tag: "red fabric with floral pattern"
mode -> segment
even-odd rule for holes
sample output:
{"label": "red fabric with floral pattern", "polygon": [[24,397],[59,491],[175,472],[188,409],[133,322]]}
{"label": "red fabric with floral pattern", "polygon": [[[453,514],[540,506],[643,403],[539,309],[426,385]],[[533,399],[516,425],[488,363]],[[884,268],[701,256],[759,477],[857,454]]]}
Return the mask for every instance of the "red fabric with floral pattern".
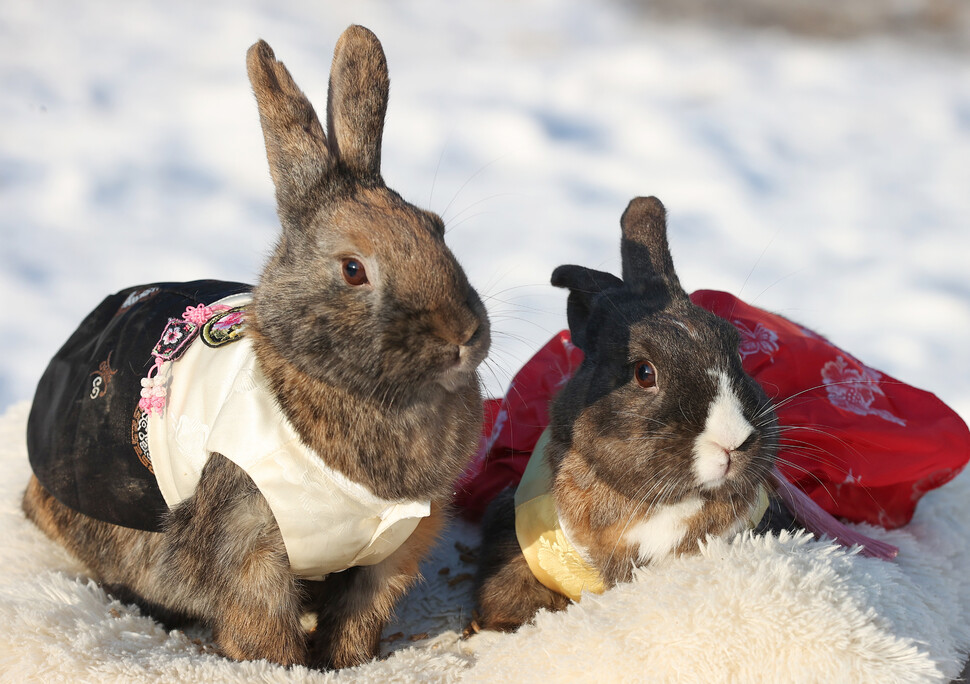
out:
{"label": "red fabric with floral pattern", "polygon": [[[962,419],[935,396],[869,368],[819,335],[784,318],[749,305],[726,293],[700,290],[690,296],[694,303],[733,323],[742,335],[740,349],[743,365],[775,402],[782,432],[778,466],[784,475],[829,513],[856,522],[867,522],[892,529],[908,523],[922,495],[954,478],[970,459],[970,432]],[[569,331],[562,331],[539,351],[515,377],[505,398],[488,400],[481,449],[459,484],[455,502],[474,518],[502,488],[518,482],[534,445],[548,422],[547,403],[583,360],[581,351],[569,343]]]}

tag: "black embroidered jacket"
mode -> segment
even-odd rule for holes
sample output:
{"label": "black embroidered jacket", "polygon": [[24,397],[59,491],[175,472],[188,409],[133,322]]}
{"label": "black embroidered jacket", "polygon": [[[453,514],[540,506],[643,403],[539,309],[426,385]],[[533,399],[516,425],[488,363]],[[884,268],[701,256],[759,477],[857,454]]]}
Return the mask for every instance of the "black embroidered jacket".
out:
{"label": "black embroidered jacket", "polygon": [[106,298],[83,322],[51,361],[39,383],[27,424],[27,444],[31,467],[42,485],[61,503],[88,516],[117,525],[149,531],[160,531],[162,514],[168,510],[152,471],[146,433],[147,419],[138,406],[142,381],[155,361],[151,353],[170,318],[179,318],[187,307],[212,303],[224,297],[252,290],[249,284],[203,280],[183,283],[159,283],[129,288]]}

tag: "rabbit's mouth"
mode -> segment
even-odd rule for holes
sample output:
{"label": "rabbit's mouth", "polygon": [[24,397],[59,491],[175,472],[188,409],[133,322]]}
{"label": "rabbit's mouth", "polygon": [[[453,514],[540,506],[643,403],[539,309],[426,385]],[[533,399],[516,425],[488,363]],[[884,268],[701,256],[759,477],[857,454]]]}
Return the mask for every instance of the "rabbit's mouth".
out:
{"label": "rabbit's mouth", "polygon": [[482,348],[471,346],[465,346],[459,347],[450,365],[441,372],[437,379],[438,384],[449,392],[455,392],[471,384],[478,366],[484,358],[487,352],[487,345]]}
{"label": "rabbit's mouth", "polygon": [[470,376],[473,376],[478,365],[483,359],[485,354],[474,347],[466,346],[456,347],[456,352],[447,366],[437,378],[437,383],[451,393],[469,385]]}
{"label": "rabbit's mouth", "polygon": [[450,393],[468,385],[478,366],[486,358],[490,345],[490,331],[487,321],[481,321],[476,329],[463,343],[449,346],[447,358],[442,365],[443,369],[436,381]]}

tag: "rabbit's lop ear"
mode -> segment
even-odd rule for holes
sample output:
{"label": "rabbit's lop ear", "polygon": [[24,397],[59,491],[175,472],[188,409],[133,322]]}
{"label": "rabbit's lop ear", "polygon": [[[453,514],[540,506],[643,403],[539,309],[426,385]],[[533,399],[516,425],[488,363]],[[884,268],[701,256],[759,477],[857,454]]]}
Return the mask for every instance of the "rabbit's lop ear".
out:
{"label": "rabbit's lop ear", "polygon": [[261,39],[247,51],[247,69],[257,102],[272,178],[277,189],[278,201],[282,204],[288,200],[295,202],[320,181],[334,166],[322,126],[310,102],[297,86],[285,66],[277,60],[271,47]]}
{"label": "rabbit's lop ear", "polygon": [[684,295],[675,271],[667,240],[666,225],[666,214],[663,204],[655,197],[638,197],[631,201],[621,217],[622,238],[621,250],[623,281],[635,291],[645,291],[659,285],[665,286],[671,296]]}
{"label": "rabbit's lop ear", "polygon": [[336,45],[330,78],[327,112],[331,151],[348,171],[363,179],[379,177],[382,137],[389,92],[389,78],[385,56],[380,42],[371,31],[361,26],[354,25],[345,30]]}
{"label": "rabbit's lop ear", "polygon": [[561,265],[554,270],[551,279],[551,285],[570,289],[570,293],[567,300],[567,319],[573,344],[586,352],[586,329],[592,308],[594,297],[604,290],[623,287],[623,281],[608,272],[599,271],[576,265]]}

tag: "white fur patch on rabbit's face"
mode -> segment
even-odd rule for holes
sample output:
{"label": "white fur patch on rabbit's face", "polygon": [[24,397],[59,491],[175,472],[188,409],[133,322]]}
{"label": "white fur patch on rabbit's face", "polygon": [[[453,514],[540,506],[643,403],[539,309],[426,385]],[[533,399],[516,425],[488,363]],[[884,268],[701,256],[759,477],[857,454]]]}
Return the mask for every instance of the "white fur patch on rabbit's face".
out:
{"label": "white fur patch on rabbit's face", "polygon": [[722,484],[730,471],[732,460],[731,453],[740,447],[755,430],[744,416],[742,403],[733,389],[725,371],[708,371],[717,381],[717,393],[709,406],[703,431],[695,439],[693,450],[694,458],[693,469],[699,486],[703,488],[712,488]]}
{"label": "white fur patch on rabbit's face", "polygon": [[641,563],[659,560],[671,554],[679,545],[689,529],[688,521],[699,513],[704,503],[701,498],[691,498],[672,505],[659,507],[645,520],[630,527],[624,536],[625,541],[639,548],[639,559]]}

